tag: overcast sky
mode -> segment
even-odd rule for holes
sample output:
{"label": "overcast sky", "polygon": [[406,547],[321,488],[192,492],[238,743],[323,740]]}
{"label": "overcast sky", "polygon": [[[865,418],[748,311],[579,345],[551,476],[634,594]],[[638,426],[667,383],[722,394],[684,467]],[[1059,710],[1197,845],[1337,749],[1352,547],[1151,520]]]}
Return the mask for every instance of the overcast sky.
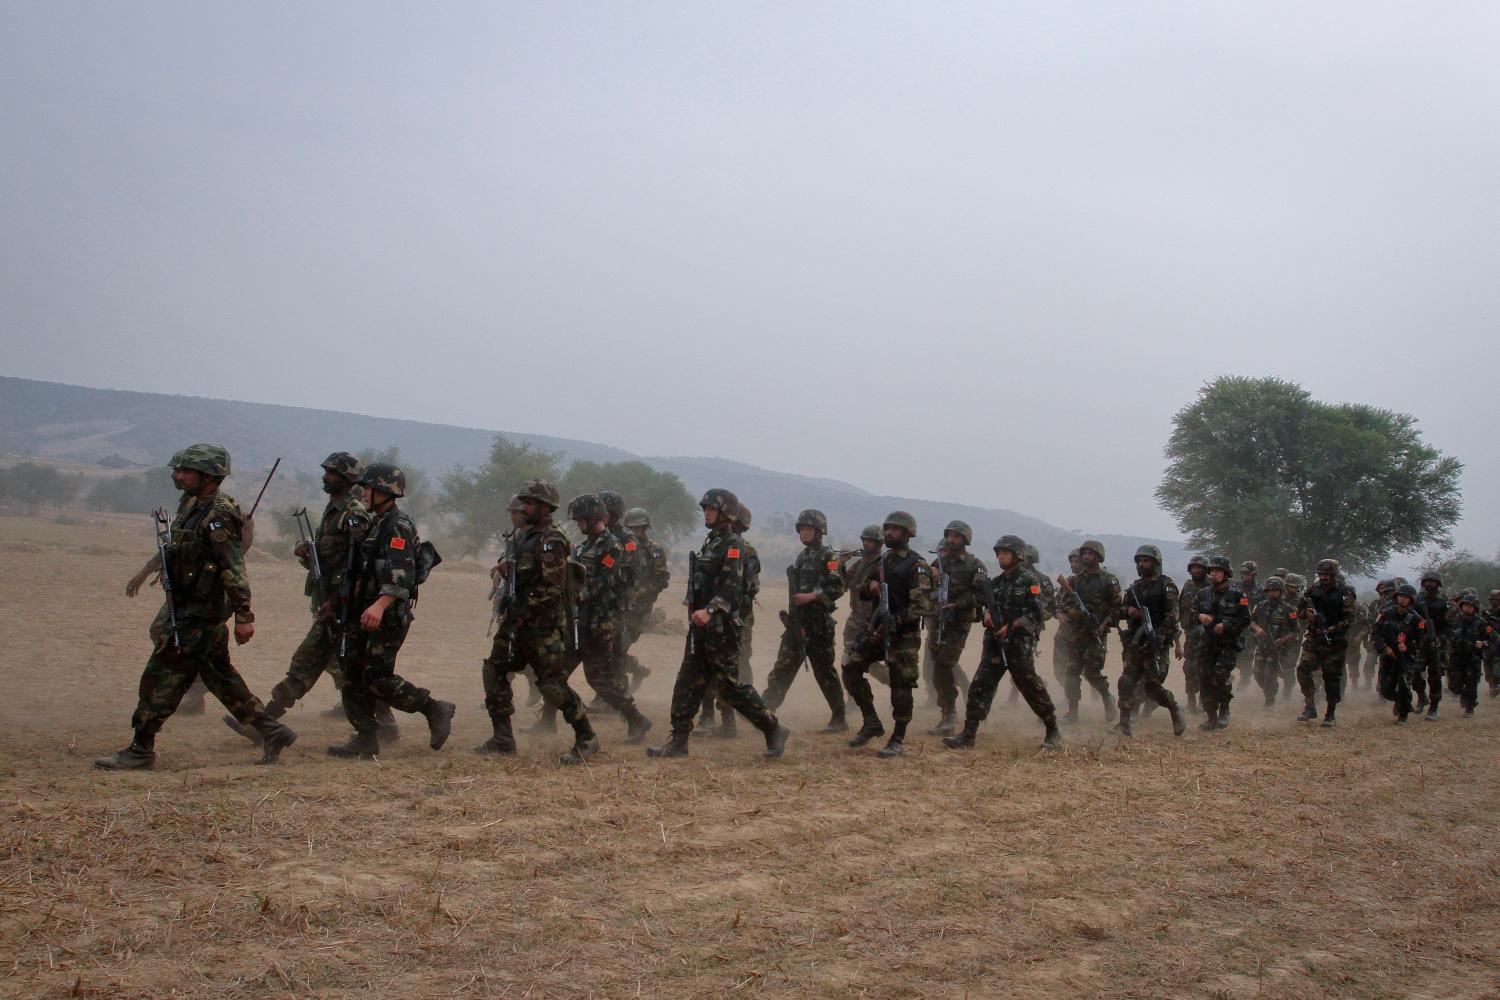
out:
{"label": "overcast sky", "polygon": [[1172,413],[1219,373],[1286,376],[1323,399],[1372,403],[1416,414],[1429,441],[1468,464],[1462,543],[1490,553],[1500,544],[1500,481],[1492,417],[1500,368],[1500,3],[953,3],[75,4],[0,2],[0,371],[31,378],[322,407],[590,439],[647,454],[717,455],[788,471],[846,479],[871,490],[1016,508],[1068,528],[1174,534],[1152,497]]}

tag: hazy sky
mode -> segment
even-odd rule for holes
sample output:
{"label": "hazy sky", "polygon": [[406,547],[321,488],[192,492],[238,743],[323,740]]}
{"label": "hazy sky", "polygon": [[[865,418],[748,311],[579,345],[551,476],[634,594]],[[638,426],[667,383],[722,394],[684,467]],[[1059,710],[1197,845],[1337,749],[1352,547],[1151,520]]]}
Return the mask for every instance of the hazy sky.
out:
{"label": "hazy sky", "polygon": [[5,373],[99,386],[223,396],[579,437],[650,454],[717,455],[788,471],[842,478],[876,491],[1013,507],[1073,529],[1173,533],[1152,497],[1171,414],[1217,373],[1273,374],[1299,381],[1319,398],[1373,403],[1417,414],[1430,442],[1468,463],[1462,543],[1490,553],[1500,544],[1500,481],[1492,419],[1500,360],[1500,3],[1359,3],[1343,3],[304,4],[0,3],[0,321]]}

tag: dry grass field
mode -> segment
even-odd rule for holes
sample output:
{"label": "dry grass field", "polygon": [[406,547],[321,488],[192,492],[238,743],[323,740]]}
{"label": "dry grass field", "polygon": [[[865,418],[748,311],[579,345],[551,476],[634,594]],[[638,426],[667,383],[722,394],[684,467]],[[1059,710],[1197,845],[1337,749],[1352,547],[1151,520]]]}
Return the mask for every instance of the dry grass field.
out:
{"label": "dry grass field", "polygon": [[[1107,734],[1097,702],[1057,755],[1037,752],[1040,730],[1023,707],[999,706],[974,753],[945,752],[925,731],[935,716],[920,711],[911,755],[888,763],[814,732],[824,718],[811,677],[800,678],[784,716],[797,732],[784,760],[764,762],[753,730],[733,742],[695,739],[689,761],[653,762],[620,744],[623,722],[603,720],[604,755],[586,770],[559,767],[565,736],[526,741],[520,757],[499,761],[468,752],[487,735],[477,668],[485,650],[485,580],[478,564],[445,564],[424,591],[402,672],[460,705],[453,740],[440,754],[427,750],[423,720],[403,718],[407,737],[378,762],[339,763],[322,753],[346,728],[321,714],[336,698],[323,686],[286,719],[302,737],[277,767],[252,767],[255,749],[220,725],[217,710],[168,722],[154,773],[97,773],[90,759],[124,745],[156,591],[130,602],[121,586],[151,549],[145,519],[82,515],[73,523],[0,517],[0,680],[0,996],[430,997],[721,996],[1022,997],[1500,997],[1500,898],[1495,847],[1500,817],[1500,702],[1484,700],[1478,720],[1462,723],[1448,700],[1443,722],[1397,729],[1367,691],[1353,691],[1343,727],[1331,732],[1295,725],[1290,707],[1265,716],[1252,696],[1239,699],[1231,732],[1173,739],[1160,713],[1126,744]],[[234,654],[254,691],[266,695],[307,624],[294,562],[257,552],[250,563],[259,621],[255,640]],[[648,636],[643,704],[662,738],[680,637]],[[776,589],[767,589],[756,645],[758,678],[774,657]]]}

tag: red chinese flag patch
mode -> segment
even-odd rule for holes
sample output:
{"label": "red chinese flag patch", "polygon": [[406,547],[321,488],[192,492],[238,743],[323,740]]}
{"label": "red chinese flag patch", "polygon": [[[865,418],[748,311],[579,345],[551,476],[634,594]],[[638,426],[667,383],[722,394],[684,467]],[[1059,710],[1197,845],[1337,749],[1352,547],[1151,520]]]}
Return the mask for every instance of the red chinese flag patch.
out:
{"label": "red chinese flag patch", "polygon": [[625,551],[630,552],[636,551],[637,547],[636,543],[633,541],[628,541],[625,545]]}
{"label": "red chinese flag patch", "polygon": [[741,552],[739,548],[730,548],[725,555],[729,559],[736,559],[740,558]]}
{"label": "red chinese flag patch", "polygon": [[1239,603],[1243,606],[1249,606],[1249,600],[1245,597],[1241,597],[1241,598]]}
{"label": "red chinese flag patch", "polygon": [[609,555],[605,555],[601,561],[605,568],[611,568],[616,563],[613,557]]}
{"label": "red chinese flag patch", "polygon": [[827,570],[836,572],[838,569],[838,564],[836,560],[831,560],[827,562]]}
{"label": "red chinese flag patch", "polygon": [[391,539],[390,544],[390,549],[403,550],[406,548],[406,542],[404,538],[397,536]]}
{"label": "red chinese flag patch", "polygon": [[1297,612],[1294,611],[1290,613],[1289,619],[1296,620],[1298,616]]}
{"label": "red chinese flag patch", "polygon": [[1039,585],[1032,585],[1030,588],[1030,593],[1034,595],[1039,595],[1041,591]]}

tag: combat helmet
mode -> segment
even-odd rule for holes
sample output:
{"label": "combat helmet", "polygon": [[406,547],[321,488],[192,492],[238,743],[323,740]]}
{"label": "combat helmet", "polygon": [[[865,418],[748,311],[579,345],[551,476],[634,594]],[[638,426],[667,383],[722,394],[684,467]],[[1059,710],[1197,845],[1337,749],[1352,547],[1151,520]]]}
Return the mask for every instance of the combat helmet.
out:
{"label": "combat helmet", "polygon": [[507,505],[507,511],[513,513],[523,513],[525,508],[522,499],[519,495],[512,495]]}
{"label": "combat helmet", "polygon": [[1028,566],[1034,567],[1039,563],[1040,555],[1037,546],[1027,542],[1024,560]]}
{"label": "combat helmet", "polygon": [[994,551],[998,553],[1003,550],[1011,551],[1017,558],[1025,558],[1027,546],[1023,539],[1013,534],[1001,535],[994,545]]}
{"label": "combat helmet", "polygon": [[1195,554],[1188,560],[1187,565],[1189,571],[1196,566],[1201,566],[1206,570],[1209,566],[1209,562],[1206,556],[1202,554]]}
{"label": "combat helmet", "polygon": [[395,498],[402,498],[405,494],[406,478],[401,468],[389,463],[372,463],[364,469],[358,481],[359,485],[383,492]]}
{"label": "combat helmet", "polygon": [[1406,596],[1414,600],[1417,596],[1417,592],[1415,587],[1408,583],[1404,583],[1396,588],[1396,596]]}
{"label": "combat helmet", "polygon": [[1337,560],[1330,558],[1319,560],[1315,567],[1315,574],[1330,574],[1337,577],[1340,568]]}
{"label": "combat helmet", "polygon": [[1306,587],[1306,578],[1300,574],[1288,573],[1285,578],[1288,589],[1294,588],[1300,591]]}
{"label": "combat helmet", "polygon": [[1442,582],[1441,575],[1436,569],[1424,571],[1419,578],[1419,583],[1424,583],[1431,580],[1437,583],[1441,586]]}
{"label": "combat helmet", "polygon": [[651,524],[649,513],[646,509],[638,507],[627,510],[623,517],[623,525],[628,528],[642,527],[649,528]]}
{"label": "combat helmet", "polygon": [[883,542],[883,533],[880,525],[871,524],[864,527],[860,534],[861,541],[866,540],[878,542]]}
{"label": "combat helmet", "polygon": [[1457,602],[1458,606],[1468,605],[1473,606],[1477,613],[1480,607],[1480,602],[1477,593],[1472,593],[1466,592],[1459,595]]}
{"label": "combat helmet", "polygon": [[737,512],[739,505],[738,499],[734,493],[726,489],[720,488],[711,488],[705,492],[699,503],[699,507],[705,509],[712,509],[732,519]]}
{"label": "combat helmet", "polygon": [[618,492],[611,490],[601,490],[596,494],[601,500],[609,517],[613,519],[619,519],[625,511],[623,497]]}
{"label": "combat helmet", "polygon": [[1096,539],[1086,539],[1079,547],[1080,554],[1086,550],[1091,550],[1095,552],[1102,564],[1105,560],[1106,556],[1104,544]]}
{"label": "combat helmet", "polygon": [[1163,559],[1161,551],[1156,545],[1150,544],[1142,544],[1138,548],[1135,554],[1136,559],[1147,557],[1153,559],[1159,567],[1163,564]]}
{"label": "combat helmet", "polygon": [[1264,590],[1268,593],[1272,591],[1285,591],[1285,581],[1280,577],[1274,575],[1269,577],[1264,585]]}
{"label": "combat helmet", "polygon": [[1394,590],[1396,585],[1391,579],[1382,579],[1377,582],[1375,589],[1378,594],[1385,594],[1387,591]]}
{"label": "combat helmet", "polygon": [[567,515],[570,520],[585,520],[590,522],[607,519],[608,513],[604,499],[598,494],[586,493],[573,498],[568,505]]}
{"label": "combat helmet", "polygon": [[561,505],[560,494],[556,486],[544,479],[537,478],[527,481],[517,493],[517,497],[522,500],[530,500],[543,504],[555,512]]}
{"label": "combat helmet", "polygon": [[1221,555],[1217,555],[1208,559],[1207,565],[1210,570],[1216,569],[1221,570],[1228,576],[1232,576],[1233,570],[1231,562],[1227,557]]}
{"label": "combat helmet", "polygon": [[189,446],[174,456],[175,468],[186,469],[221,478],[231,475],[231,463],[229,453],[221,446],[209,443],[197,443]]}
{"label": "combat helmet", "polygon": [[897,510],[888,514],[882,525],[883,529],[893,526],[901,528],[906,531],[909,536],[916,536],[917,524],[915,517],[908,512]]}
{"label": "combat helmet", "polygon": [[738,531],[743,532],[749,530],[752,524],[752,513],[750,507],[741,501],[737,503],[735,512],[733,518],[734,525]]}
{"label": "combat helmet", "polygon": [[1492,590],[1489,594],[1489,598],[1492,602],[1500,600],[1500,589],[1495,589],[1497,590]]}
{"label": "combat helmet", "polygon": [[944,534],[951,532],[959,534],[966,546],[972,544],[973,537],[973,533],[969,524],[961,520],[956,519],[949,522],[944,530]]}
{"label": "combat helmet", "polygon": [[357,457],[347,452],[338,451],[330,454],[321,464],[321,468],[341,476],[352,483],[357,482],[363,473],[363,465]]}
{"label": "combat helmet", "polygon": [[1241,565],[1241,573],[1247,573],[1254,574],[1258,572],[1258,563],[1254,560],[1244,560]]}
{"label": "combat helmet", "polygon": [[827,517],[821,511],[814,509],[807,509],[800,512],[795,523],[795,528],[810,527],[819,535],[826,535],[828,528]]}

